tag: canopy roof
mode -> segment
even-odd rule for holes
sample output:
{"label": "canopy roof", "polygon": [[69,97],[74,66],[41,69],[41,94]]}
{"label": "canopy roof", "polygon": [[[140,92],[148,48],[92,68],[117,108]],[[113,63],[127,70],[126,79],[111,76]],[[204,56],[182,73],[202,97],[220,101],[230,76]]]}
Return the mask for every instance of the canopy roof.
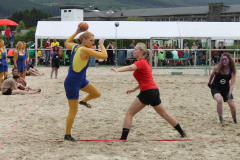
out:
{"label": "canopy roof", "polygon": [[[240,23],[238,22],[167,22],[145,21],[119,21],[119,27],[117,27],[117,39],[149,39],[152,37],[158,37],[167,38],[165,37],[174,38],[179,38],[183,37],[187,39],[188,38],[192,38],[197,39],[203,37],[211,37],[212,40],[223,39],[235,40],[240,39],[240,31],[239,33]],[[77,25],[81,22],[75,21],[38,21],[38,23],[35,35],[35,39],[46,39],[47,37],[59,39],[66,39],[72,35],[76,31]],[[105,38],[106,39],[116,39],[116,32],[115,21],[86,21],[89,25],[89,31],[95,35],[95,39]]]}

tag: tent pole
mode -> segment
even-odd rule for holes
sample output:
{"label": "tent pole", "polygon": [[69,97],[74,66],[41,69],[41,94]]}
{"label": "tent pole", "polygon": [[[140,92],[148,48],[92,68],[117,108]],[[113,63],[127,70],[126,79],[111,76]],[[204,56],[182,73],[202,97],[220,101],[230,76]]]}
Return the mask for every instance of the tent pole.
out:
{"label": "tent pole", "polygon": [[238,52],[238,48],[239,40],[237,40],[237,60],[238,58],[237,62],[239,59]]}
{"label": "tent pole", "polygon": [[234,50],[234,63],[236,63],[236,56],[235,53],[236,55],[236,50]]}
{"label": "tent pole", "polygon": [[38,40],[36,36],[35,39],[35,45],[36,43],[35,48],[35,65],[37,68],[37,52]]}
{"label": "tent pole", "polygon": [[114,56],[116,63],[116,68],[117,66],[117,56],[118,58],[117,53],[117,26],[115,27],[116,29],[115,42],[115,58]]}
{"label": "tent pole", "polygon": [[149,63],[152,67],[152,49],[153,43],[152,42],[152,38],[150,38],[150,62]]}
{"label": "tent pole", "polygon": [[[211,37],[210,39],[210,43],[209,46],[210,44],[209,49],[209,75],[211,75]],[[206,65],[207,65],[207,64],[206,63]]]}

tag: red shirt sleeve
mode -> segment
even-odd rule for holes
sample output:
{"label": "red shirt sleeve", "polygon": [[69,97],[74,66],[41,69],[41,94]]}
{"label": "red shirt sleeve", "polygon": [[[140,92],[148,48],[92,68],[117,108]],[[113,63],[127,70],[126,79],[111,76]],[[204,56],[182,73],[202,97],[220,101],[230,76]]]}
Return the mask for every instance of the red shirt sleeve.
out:
{"label": "red shirt sleeve", "polygon": [[143,65],[142,66],[142,61],[139,60],[133,63],[137,66],[138,70],[141,70]]}

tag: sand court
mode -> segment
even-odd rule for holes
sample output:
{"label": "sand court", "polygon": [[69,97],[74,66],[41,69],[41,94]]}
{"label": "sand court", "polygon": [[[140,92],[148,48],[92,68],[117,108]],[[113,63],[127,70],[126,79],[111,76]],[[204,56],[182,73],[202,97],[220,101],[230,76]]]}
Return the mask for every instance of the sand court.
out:
{"label": "sand court", "polygon": [[[81,141],[75,142],[63,141],[65,130],[66,118],[69,110],[64,88],[63,83],[66,77],[68,71],[68,67],[60,67],[59,72],[58,79],[50,79],[50,74],[51,68],[43,67],[39,67],[39,70],[46,74],[43,76],[31,76],[25,77],[30,87],[36,89],[41,88],[42,92],[39,94],[5,96],[0,94],[0,144],[3,143],[0,149],[0,159],[78,159],[97,160],[101,159],[106,160],[173,159],[240,159],[240,126],[233,123],[229,107],[224,102],[223,109],[223,116],[226,124],[222,127],[219,123],[216,107],[216,103],[212,98],[210,90],[207,85],[210,76],[176,75],[158,75],[158,73],[165,72],[165,70],[153,70],[155,82],[159,88],[162,102],[167,112],[175,117],[187,134],[186,141],[173,141],[180,139],[179,133],[157,114],[151,106],[147,106],[133,117],[133,125],[127,140],[138,140],[130,142],[104,141]],[[116,140],[120,138],[125,114],[131,103],[138,94],[138,91],[127,95],[126,91],[137,86],[137,82],[132,75],[132,72],[116,73],[110,70],[110,67],[97,67],[87,69],[87,79],[98,88],[102,96],[89,102],[93,107],[90,109],[80,105],[72,129],[72,136],[78,140],[103,140],[107,139]],[[240,75],[237,73],[237,79],[234,88],[233,94],[237,110],[237,119],[239,120],[239,115],[240,95],[239,91],[240,85]],[[87,94],[81,91],[80,92],[79,100],[82,100]],[[148,141],[150,140],[174,140],[172,141]]]}

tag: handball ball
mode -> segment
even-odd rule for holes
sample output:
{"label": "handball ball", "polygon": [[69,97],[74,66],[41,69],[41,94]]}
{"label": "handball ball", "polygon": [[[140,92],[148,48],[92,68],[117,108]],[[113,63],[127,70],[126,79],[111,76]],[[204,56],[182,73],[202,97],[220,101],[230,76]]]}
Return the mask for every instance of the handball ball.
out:
{"label": "handball ball", "polygon": [[78,25],[80,26],[81,24],[81,26],[80,30],[83,31],[87,31],[88,29],[88,23],[84,22],[82,22]]}

